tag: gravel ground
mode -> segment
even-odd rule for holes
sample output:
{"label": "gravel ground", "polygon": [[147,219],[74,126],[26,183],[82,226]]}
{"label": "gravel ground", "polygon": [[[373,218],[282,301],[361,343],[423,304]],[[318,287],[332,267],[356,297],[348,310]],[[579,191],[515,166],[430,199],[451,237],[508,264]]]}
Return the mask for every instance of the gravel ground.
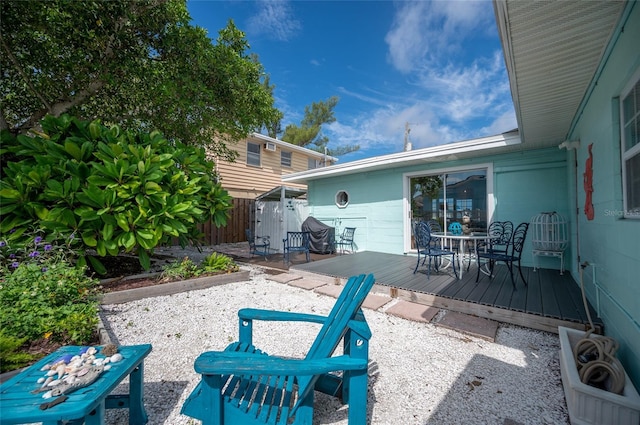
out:
{"label": "gravel ground", "polygon": [[[364,310],[373,334],[370,350],[368,419],[371,424],[407,425],[414,424],[569,424],[562,386],[558,357],[559,343],[557,335],[510,325],[500,325],[495,344],[430,324],[412,322],[377,311]],[[145,361],[145,402],[150,424],[196,424],[200,422],[179,413],[184,401],[200,379],[193,369],[194,359],[204,351],[224,349],[228,343],[237,340],[237,312],[240,308],[251,307],[322,314],[327,314],[335,302],[334,298],[272,281],[258,267],[242,266],[251,269],[251,280],[206,289],[103,307],[103,318],[114,342],[123,345],[151,343],[154,349]],[[254,323],[254,343],[268,353],[300,357],[304,356],[318,329],[318,325],[272,323]],[[347,409],[331,397],[317,393],[314,424],[347,424]],[[128,424],[126,410],[109,410],[106,419],[107,424]],[[125,382],[118,390],[127,391]]]}

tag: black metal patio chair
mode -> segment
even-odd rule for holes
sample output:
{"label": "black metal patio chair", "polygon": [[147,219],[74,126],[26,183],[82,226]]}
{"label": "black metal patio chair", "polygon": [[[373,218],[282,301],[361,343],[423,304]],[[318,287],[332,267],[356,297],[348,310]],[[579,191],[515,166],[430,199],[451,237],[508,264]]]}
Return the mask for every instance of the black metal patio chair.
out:
{"label": "black metal patio chair", "polygon": [[[435,247],[440,248],[445,250],[454,251],[459,256],[459,245],[460,241],[456,241],[446,238],[441,238],[433,234],[436,233],[442,232],[442,228],[440,224],[437,220],[428,220],[426,222],[431,234],[431,244]],[[469,267],[468,265],[467,271]]]}
{"label": "black metal patio chair", "polygon": [[283,257],[283,262],[288,265],[290,258],[290,253],[297,253],[304,252],[306,256],[306,262],[310,262],[310,232],[302,231],[298,232],[297,231],[293,232],[287,232],[287,238],[283,239],[284,246]]}
{"label": "black metal patio chair", "polygon": [[416,266],[414,270],[414,274],[416,273],[422,258],[422,265],[428,258],[427,274],[427,278],[430,278],[431,267],[432,259],[434,259],[434,268],[436,272],[438,271],[442,257],[446,257],[451,256],[451,263],[456,279],[458,276],[455,263],[455,252],[451,250],[441,248],[439,244],[435,242],[435,238],[431,233],[428,223],[424,222],[417,222],[415,228],[415,239],[418,256]]}
{"label": "black metal patio chair", "polygon": [[270,236],[255,236],[252,229],[245,229],[245,233],[250,249],[250,253],[253,258],[253,255],[264,256],[265,260],[267,260],[267,258],[270,253]]}
{"label": "black metal patio chair", "polygon": [[[479,251],[491,253],[499,253],[506,254],[513,232],[513,223],[510,221],[492,221],[488,227],[487,232],[489,238],[483,241],[479,241],[476,245],[476,255]],[[492,271],[493,265],[493,260],[486,264]],[[490,270],[485,273],[489,274]]]}
{"label": "black metal patio chair", "polygon": [[523,282],[526,287],[527,283],[521,270],[521,258],[528,229],[529,223],[520,223],[516,228],[504,252],[495,250],[491,251],[479,250],[477,252],[478,265],[476,283],[479,281],[482,264],[482,259],[486,260],[485,264],[488,268],[490,278],[494,277],[493,272],[493,266],[495,262],[504,262],[507,266],[509,270],[512,283],[514,287],[516,287],[513,270],[514,264],[516,265]]}
{"label": "black metal patio chair", "polygon": [[345,247],[349,247],[352,254],[354,251],[354,236],[356,229],[355,227],[345,227],[345,228],[339,238],[335,243],[336,248],[335,249],[337,253],[339,247],[341,253],[345,253],[344,252]]}
{"label": "black metal patio chair", "polygon": [[488,252],[505,253],[510,242],[513,232],[513,223],[510,221],[494,221],[489,225],[487,234],[490,238],[485,241],[480,242],[478,245],[478,249],[482,248],[483,250]]}

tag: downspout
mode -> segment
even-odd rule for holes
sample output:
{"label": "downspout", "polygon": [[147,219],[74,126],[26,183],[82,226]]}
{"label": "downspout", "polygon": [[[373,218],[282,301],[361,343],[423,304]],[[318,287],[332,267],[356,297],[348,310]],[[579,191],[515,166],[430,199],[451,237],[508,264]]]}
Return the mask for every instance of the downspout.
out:
{"label": "downspout", "polygon": [[576,237],[576,250],[577,262],[578,270],[580,270],[581,257],[580,232],[580,227],[579,223],[580,215],[580,211],[578,199],[579,190],[578,187],[578,165],[577,156],[578,150],[573,148],[573,167],[575,190],[575,215]]}

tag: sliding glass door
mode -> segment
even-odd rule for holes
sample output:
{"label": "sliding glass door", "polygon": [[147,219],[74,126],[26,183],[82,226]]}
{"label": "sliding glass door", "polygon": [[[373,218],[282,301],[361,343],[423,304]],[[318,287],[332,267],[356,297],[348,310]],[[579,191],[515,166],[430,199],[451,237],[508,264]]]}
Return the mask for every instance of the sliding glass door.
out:
{"label": "sliding glass door", "polygon": [[[489,216],[488,200],[489,191],[487,181],[487,168],[480,169],[447,171],[435,174],[413,175],[409,177],[410,203],[410,217],[412,230],[417,221],[437,220],[444,230],[453,222],[463,223],[463,217],[468,216],[470,220],[469,226],[472,231],[485,231],[487,227],[487,220]],[[411,248],[415,249],[413,242]]]}

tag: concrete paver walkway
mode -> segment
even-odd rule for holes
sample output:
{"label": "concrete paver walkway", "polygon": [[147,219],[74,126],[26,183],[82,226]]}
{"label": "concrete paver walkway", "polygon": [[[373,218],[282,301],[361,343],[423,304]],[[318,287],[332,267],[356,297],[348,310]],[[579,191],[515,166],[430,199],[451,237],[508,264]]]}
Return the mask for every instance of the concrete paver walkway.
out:
{"label": "concrete paver walkway", "polygon": [[[363,306],[369,309],[383,311],[387,313],[404,319],[426,323],[433,322],[438,317],[437,325],[491,341],[495,340],[498,322],[470,315],[448,311],[443,315],[436,316],[440,309],[431,306],[400,300],[384,295],[372,293],[367,296]],[[281,254],[274,254],[266,260],[262,257],[251,256],[246,242],[205,247],[200,252],[194,248],[187,248],[187,252],[183,251],[180,255],[187,255],[195,261],[208,255],[212,252],[220,252],[230,256],[238,262],[250,264],[264,269],[270,280],[313,291],[336,298],[340,293],[342,286],[325,276],[321,276],[306,272],[302,273],[288,271],[288,267],[283,263]],[[312,254],[312,261],[331,257],[328,255]],[[176,247],[164,249],[167,254],[174,255]],[[299,260],[294,258],[293,263]]]}
{"label": "concrete paver walkway", "polygon": [[[426,323],[432,322],[440,309],[433,307],[401,300],[397,300],[389,296],[371,293],[366,297],[363,307],[368,309],[381,311],[404,319]],[[439,321],[434,324],[494,342],[498,326],[498,322],[451,311],[447,311]],[[340,295],[343,285],[333,284],[327,284],[326,280],[315,279],[309,274],[302,276],[295,273],[281,273],[268,276],[270,280],[309,290],[336,298]]]}

